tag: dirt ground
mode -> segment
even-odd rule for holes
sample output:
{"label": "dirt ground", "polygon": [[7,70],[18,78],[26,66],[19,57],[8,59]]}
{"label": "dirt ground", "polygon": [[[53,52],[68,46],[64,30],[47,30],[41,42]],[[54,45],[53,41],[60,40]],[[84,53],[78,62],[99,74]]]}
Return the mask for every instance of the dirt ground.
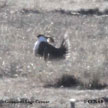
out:
{"label": "dirt ground", "polygon": [[[87,85],[93,79],[98,78],[103,85],[104,83],[108,85],[108,10],[107,12],[108,4],[107,0],[55,0],[32,0],[28,1],[24,0],[0,0],[0,100],[4,100],[13,98],[16,99],[24,98],[31,99],[36,99],[42,101],[49,101],[49,103],[44,103],[22,104],[0,103],[0,108],[70,108],[70,99],[73,98],[79,100],[93,99],[95,98],[108,97],[108,87],[100,90],[94,89],[94,90],[74,88],[67,88],[63,87],[57,88],[49,87],[51,88],[45,88],[44,86],[49,83],[53,83],[64,74],[73,75],[78,78]],[[68,32],[68,36],[71,44],[70,57],[66,60],[55,61],[51,61],[45,62],[43,58],[35,57],[33,53],[33,49],[34,43],[36,39],[37,34],[41,33],[54,38],[55,40],[55,44],[58,48],[66,32]],[[80,101],[76,103],[76,108],[108,108],[108,104],[104,102],[105,103],[91,104]]]}

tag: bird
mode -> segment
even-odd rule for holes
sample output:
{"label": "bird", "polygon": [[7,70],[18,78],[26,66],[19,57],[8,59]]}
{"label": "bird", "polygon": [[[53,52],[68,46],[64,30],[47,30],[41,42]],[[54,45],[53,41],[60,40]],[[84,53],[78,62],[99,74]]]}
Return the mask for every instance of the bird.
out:
{"label": "bird", "polygon": [[35,55],[35,56],[39,56],[44,58],[45,61],[49,60],[58,59],[66,58],[67,53],[69,53],[69,50],[70,44],[68,39],[66,35],[65,38],[64,37],[61,43],[60,47],[58,47],[58,48],[53,45],[54,44],[51,44],[55,42],[53,38],[52,37],[48,37],[43,34],[39,34],[37,37],[37,40],[34,45],[33,51]]}

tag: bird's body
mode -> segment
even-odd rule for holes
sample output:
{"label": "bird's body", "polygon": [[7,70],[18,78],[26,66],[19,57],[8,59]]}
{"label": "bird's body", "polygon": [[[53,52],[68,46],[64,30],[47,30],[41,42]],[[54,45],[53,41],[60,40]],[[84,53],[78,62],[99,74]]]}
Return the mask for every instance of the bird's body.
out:
{"label": "bird's body", "polygon": [[46,37],[42,35],[43,36],[39,36],[38,39],[35,43],[34,48],[35,56],[40,55],[38,56],[44,57],[45,60],[50,59],[58,59],[65,58],[68,50],[68,48],[67,48],[65,43],[66,43],[64,38],[63,40],[60,47],[58,48],[57,48],[48,42]]}
{"label": "bird's body", "polygon": [[45,37],[41,37],[35,42],[33,50],[35,51],[35,54],[38,54],[38,49],[41,42],[47,42],[47,39]]}

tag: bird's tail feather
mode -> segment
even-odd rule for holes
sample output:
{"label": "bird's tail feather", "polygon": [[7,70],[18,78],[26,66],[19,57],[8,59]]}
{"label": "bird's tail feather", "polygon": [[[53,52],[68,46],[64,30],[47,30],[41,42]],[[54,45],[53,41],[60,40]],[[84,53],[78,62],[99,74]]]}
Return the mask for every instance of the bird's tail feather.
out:
{"label": "bird's tail feather", "polygon": [[70,49],[71,47],[69,39],[68,31],[67,31],[64,36],[63,40],[62,40],[60,48],[62,49],[66,59],[68,59],[70,56]]}

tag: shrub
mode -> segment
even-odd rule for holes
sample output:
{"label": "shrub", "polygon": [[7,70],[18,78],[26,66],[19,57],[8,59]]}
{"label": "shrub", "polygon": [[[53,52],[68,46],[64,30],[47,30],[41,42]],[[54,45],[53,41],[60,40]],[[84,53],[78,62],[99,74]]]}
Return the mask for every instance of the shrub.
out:
{"label": "shrub", "polygon": [[78,85],[79,84],[79,80],[77,79],[72,75],[69,75],[65,74],[63,75],[62,76],[62,77],[56,80],[57,81],[53,84],[49,83],[50,84],[45,85],[45,87],[73,87],[74,85],[74,87]]}

